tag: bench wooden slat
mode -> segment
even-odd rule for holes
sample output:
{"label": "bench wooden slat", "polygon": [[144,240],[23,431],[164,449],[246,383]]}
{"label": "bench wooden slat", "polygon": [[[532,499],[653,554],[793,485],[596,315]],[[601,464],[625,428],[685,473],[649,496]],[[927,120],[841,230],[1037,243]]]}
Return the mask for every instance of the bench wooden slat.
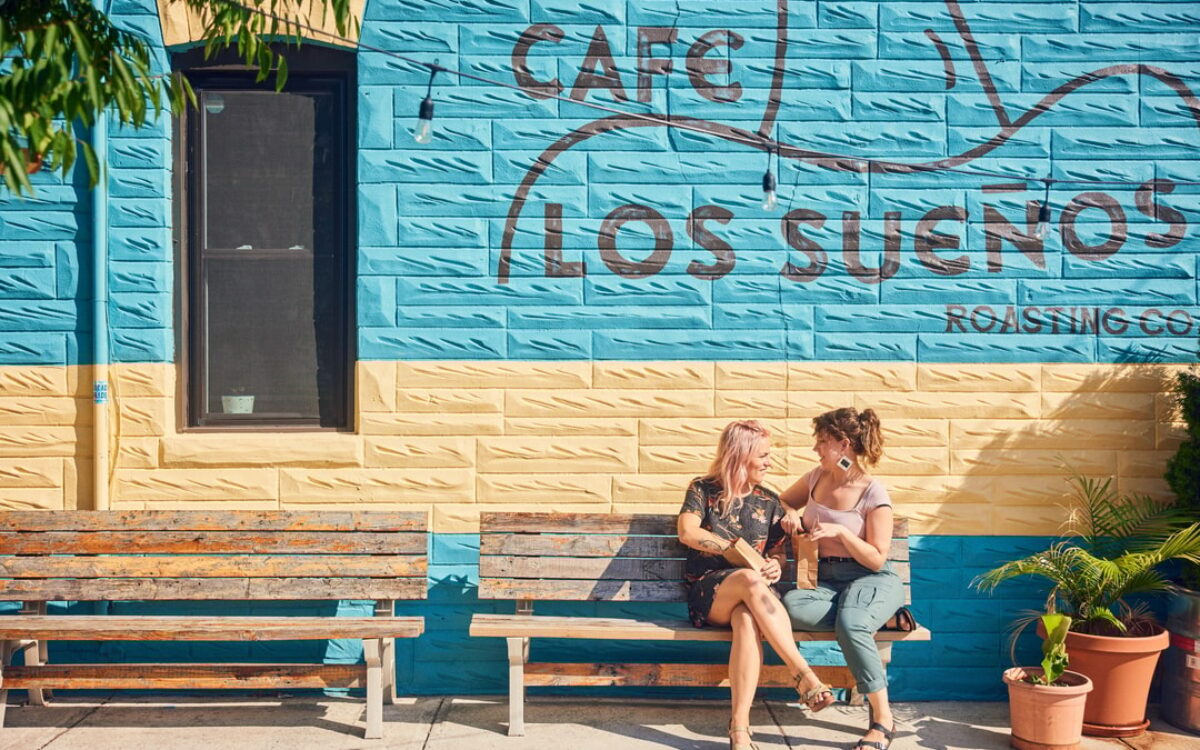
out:
{"label": "bench wooden slat", "polygon": [[[725,628],[695,628],[688,620],[645,620],[621,618],[486,614],[478,613],[472,617],[469,631],[471,636],[583,639],[677,641],[729,641],[732,637],[732,630]],[[930,631],[921,627],[913,631],[878,631],[875,636],[877,642],[913,641],[930,640]],[[817,632],[795,631],[792,638],[797,641],[825,641],[836,640],[834,632]]]}
{"label": "bench wooden slat", "polygon": [[478,596],[482,599],[514,599],[592,601],[686,602],[686,591],[682,581],[572,580],[527,580],[486,578],[479,581]]}
{"label": "bench wooden slat", "polygon": [[425,554],[427,545],[426,534],[418,532],[325,532],[197,531],[144,531],[56,531],[32,532],[0,531],[0,554],[93,554],[116,553],[161,554],[273,553],[352,554]]}
{"label": "bench wooden slat", "polygon": [[0,639],[131,641],[189,640],[193,641],[222,640],[250,641],[321,640],[337,638],[417,637],[424,631],[423,617],[361,617],[165,616],[78,616],[14,615],[0,618]]}
{"label": "bench wooden slat", "polygon": [[233,688],[256,689],[285,688],[356,688],[365,686],[366,666],[357,664],[230,664],[202,665],[180,664],[132,664],[110,665],[80,664],[57,664],[53,665],[22,667],[6,667],[3,674],[4,688],[95,689],[226,689]]}
{"label": "bench wooden slat", "polygon": [[423,531],[427,530],[427,513],[418,511],[377,512],[333,511],[118,511],[105,512],[85,511],[6,511],[0,514],[0,529],[12,531],[126,531],[135,530],[194,531]]}
{"label": "bench wooden slat", "polygon": [[[525,686],[646,686],[729,687],[728,665],[724,664],[616,663],[542,663],[533,662],[525,664]],[[846,667],[826,666],[812,666],[813,670],[821,680],[832,687],[844,689],[853,686],[853,680]],[[759,687],[792,687],[793,681],[785,665],[766,665],[760,674]]]}
{"label": "bench wooden slat", "polygon": [[0,579],[0,601],[79,601],[192,600],[319,600],[342,599],[424,599],[427,586],[427,577],[415,578],[292,578],[126,579]]}
{"label": "bench wooden slat", "polygon": [[[566,579],[621,580],[642,581],[681,581],[684,576],[684,560],[627,559],[619,558],[579,558],[553,557],[541,558],[485,556],[480,558],[480,578],[507,578],[531,581]],[[906,584],[909,580],[909,563],[893,562],[892,567]]]}
{"label": "bench wooden slat", "polygon": [[[480,555],[543,556],[649,558],[685,558],[686,549],[675,537],[621,535],[531,534],[490,533],[486,529],[481,536]],[[904,561],[909,560],[909,548],[907,539],[893,539],[888,559]]]}
{"label": "bench wooden slat", "polygon": [[[544,533],[657,535],[675,537],[677,516],[657,514],[651,515],[616,514],[537,513],[502,512],[485,512],[480,514],[483,533]],[[896,517],[894,523],[893,538],[905,538],[909,535],[907,518]]]}
{"label": "bench wooden slat", "polygon": [[272,555],[182,556],[164,556],[36,557],[0,557],[0,576],[16,578],[136,578],[140,577],[169,578],[240,577],[311,578],[343,576],[356,577],[412,577],[426,574],[426,559],[422,556],[391,556],[315,555],[293,556]]}

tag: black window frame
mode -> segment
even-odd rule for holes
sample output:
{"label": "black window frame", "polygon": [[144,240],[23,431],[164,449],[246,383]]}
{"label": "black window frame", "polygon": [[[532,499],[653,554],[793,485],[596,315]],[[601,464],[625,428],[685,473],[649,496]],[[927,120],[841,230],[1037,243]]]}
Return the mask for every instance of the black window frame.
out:
{"label": "black window frame", "polygon": [[[339,110],[334,120],[340,131],[332,134],[341,151],[336,163],[338,185],[335,220],[339,225],[335,235],[340,239],[341,257],[335,267],[340,277],[334,286],[339,295],[336,305],[342,316],[334,382],[333,418],[323,425],[321,417],[235,416],[207,410],[206,386],[207,368],[203,241],[201,216],[204,209],[203,117],[192,107],[175,120],[175,184],[175,232],[179,326],[176,351],[180,353],[181,422],[184,431],[355,431],[355,378],[357,326],[355,308],[357,238],[356,233],[357,91],[354,54],[348,51],[310,46],[286,49],[290,71],[283,91],[318,91],[334,93]],[[182,71],[198,94],[205,89],[275,92],[274,76],[257,83],[257,72],[228,54],[205,61],[199,48],[174,57],[174,69]]]}

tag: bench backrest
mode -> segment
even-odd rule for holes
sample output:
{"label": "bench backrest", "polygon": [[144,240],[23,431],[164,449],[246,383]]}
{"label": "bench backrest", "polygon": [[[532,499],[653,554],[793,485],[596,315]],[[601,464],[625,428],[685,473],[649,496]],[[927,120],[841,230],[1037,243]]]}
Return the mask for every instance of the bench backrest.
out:
{"label": "bench backrest", "polygon": [[0,511],[0,600],[11,601],[374,599],[425,599],[427,584],[427,519],[423,512],[149,511],[109,512],[81,511]]}
{"label": "bench backrest", "polygon": [[[676,515],[615,515],[553,513],[481,513],[480,599],[551,600],[590,600],[686,602],[683,571],[686,548],[677,540]],[[896,518],[889,558],[905,584],[905,603],[909,602],[909,559],[907,519]],[[794,579],[791,564],[783,580]]]}

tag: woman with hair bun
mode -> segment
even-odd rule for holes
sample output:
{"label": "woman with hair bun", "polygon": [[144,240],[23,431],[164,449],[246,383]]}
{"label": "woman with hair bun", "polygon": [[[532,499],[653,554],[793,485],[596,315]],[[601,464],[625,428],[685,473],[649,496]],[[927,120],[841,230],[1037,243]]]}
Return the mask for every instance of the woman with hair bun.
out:
{"label": "woman with hair bun", "polygon": [[865,696],[870,706],[869,728],[854,750],[888,750],[896,726],[887,695],[887,677],[873,636],[903,605],[903,583],[887,562],[893,531],[893,508],[885,486],[866,471],[882,457],[883,443],[879,418],[873,410],[848,407],[827,412],[813,419],[815,443],[813,447],[820,464],[780,495],[789,512],[782,524],[789,532],[805,533],[818,544],[818,586],[814,589],[794,589],[782,598],[796,630],[813,631],[834,630],[859,692]]}
{"label": "woman with hair bun", "polygon": [[[788,667],[802,702],[815,712],[833,703],[833,694],[808,665],[792,639],[791,624],[774,585],[779,581],[786,556],[788,536],[781,523],[786,513],[776,493],[761,484],[770,465],[770,433],[755,420],[730,423],[721,434],[716,457],[706,475],[690,482],[678,519],[678,538],[688,549],[685,566],[689,615],[695,627],[732,627],[733,633],[729,664],[732,711],[728,734],[731,750],[755,750],[749,730],[750,711],[763,661],[762,640],[764,636]],[[733,566],[722,554],[740,537],[767,559],[759,570]]]}

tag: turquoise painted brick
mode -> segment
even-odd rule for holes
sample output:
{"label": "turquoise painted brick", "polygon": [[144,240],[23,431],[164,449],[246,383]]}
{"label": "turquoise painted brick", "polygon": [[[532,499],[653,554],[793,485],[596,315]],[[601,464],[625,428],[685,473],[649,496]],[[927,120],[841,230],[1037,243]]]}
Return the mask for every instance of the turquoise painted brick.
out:
{"label": "turquoise painted brick", "polygon": [[853,106],[853,117],[848,119],[859,121],[873,121],[878,120],[891,122],[916,121],[943,121],[947,119],[945,108],[947,98],[927,94],[855,93],[852,100]]}
{"label": "turquoise painted brick", "polygon": [[383,20],[467,23],[478,22],[515,23],[529,21],[528,0],[390,0],[389,2],[373,4],[369,18]]}
{"label": "turquoise painted brick", "polygon": [[42,268],[51,267],[54,262],[55,243],[51,242],[0,242],[0,268]]}
{"label": "turquoise painted brick", "polygon": [[[430,76],[429,68],[423,63],[434,63],[442,65],[452,70],[464,68],[457,56],[443,52],[412,52],[413,60],[369,52],[359,54],[357,75],[360,87],[419,86],[424,91],[428,84]],[[433,93],[439,94],[449,87],[456,87],[455,77],[451,73],[435,77]]]}
{"label": "turquoise painted brick", "polygon": [[689,330],[710,328],[711,308],[696,306],[672,306],[650,305],[646,306],[611,306],[532,309],[514,308],[507,311],[507,325],[509,329],[531,329],[546,330],[569,329],[589,330],[634,328],[639,329],[682,329]]}
{"label": "turquoise painted brick", "polygon": [[[10,192],[6,189],[0,191],[0,206],[5,212],[12,211],[44,211],[69,210],[74,207],[86,205],[86,193],[75,185],[52,183],[40,183],[31,179],[36,191],[34,195],[19,196]],[[31,177],[37,177],[45,172],[39,172]]]}
{"label": "turquoise painted brick", "polygon": [[[568,151],[560,154],[545,167],[538,177],[539,184],[552,185],[582,185],[588,181],[587,154],[583,152]],[[519,184],[533,167],[538,165],[542,151],[522,150],[518,151],[492,151],[492,173],[496,182],[502,184]]]}
{"label": "turquoise painted brick", "polygon": [[607,25],[617,25],[625,23],[626,11],[624,0],[594,0],[582,5],[571,0],[530,0],[530,18],[535,23],[552,23],[556,24],[571,23],[582,24],[587,23]]}
{"label": "turquoise painted brick", "polygon": [[942,567],[913,565],[910,570],[910,583],[914,598],[936,597],[939,592],[953,591],[957,592],[963,590],[964,586],[961,569],[956,567]]}
{"label": "turquoise painted brick", "polygon": [[[367,8],[366,19],[361,26],[361,40],[363,44],[397,53],[438,53],[455,54],[458,47],[458,26],[451,23],[431,23],[427,21],[403,20],[392,22],[377,17],[377,11],[387,7],[382,3],[370,3]],[[380,54],[361,48],[358,53],[360,64],[363,57]]]}
{"label": "turquoise painted brick", "polygon": [[357,109],[357,148],[362,149],[384,149],[391,148],[393,144],[393,131],[395,127],[391,90],[384,86],[372,86],[360,85],[358,90]]}
{"label": "turquoise painted brick", "polygon": [[1014,363],[1022,362],[1083,363],[1097,361],[1095,340],[1092,336],[1004,334],[977,334],[950,333],[946,334],[920,334],[918,338],[917,359],[921,362],[944,362],[948,363],[981,362]]}
{"label": "turquoise painted brick", "polygon": [[[1072,80],[1088,74],[1101,67],[1087,61],[1063,63],[1040,61],[1036,63],[1022,63],[1021,68],[1022,90],[1030,92],[1047,93]],[[1139,76],[1130,74],[1106,76],[1089,82],[1079,91],[1090,94],[1103,93],[1134,93],[1138,91],[1139,83]]]}
{"label": "turquoise painted brick", "polygon": [[1149,4],[1130,6],[1124,3],[1088,3],[1081,6],[1079,30],[1086,32],[1145,32],[1156,34],[1166,29],[1174,31],[1200,28],[1200,9],[1180,4]]}
{"label": "turquoise painted brick", "polygon": [[[961,561],[964,566],[973,567],[989,568],[1042,551],[1054,541],[1056,537],[1044,536],[981,536],[969,537],[971,543],[962,545]],[[1062,487],[1065,492],[1068,486],[1064,476],[1062,480]]]}
{"label": "turquoise painted brick", "polygon": [[109,180],[110,195],[116,198],[123,198],[162,199],[167,198],[171,195],[170,180],[170,172],[165,169],[125,169],[110,169]]}
{"label": "turquoise painted brick", "polygon": [[441,217],[436,220],[403,218],[397,221],[395,225],[399,244],[405,248],[427,247],[440,248],[481,248],[486,246],[488,233],[486,220],[476,217]]}
{"label": "turquoise painted brick", "polygon": [[78,230],[78,216],[67,211],[6,211],[0,214],[0,241],[40,241],[58,239],[70,239]]}
{"label": "turquoise painted brick", "polygon": [[[116,329],[111,337],[110,350],[112,361],[130,363],[146,362],[151,363],[172,362],[174,334],[170,328],[148,328],[146,329]],[[83,339],[79,342],[81,347],[90,345],[90,339]]]}
{"label": "turquoise painted brick", "polygon": [[[453,150],[458,152],[467,151],[475,152],[490,150],[492,126],[489,120],[452,119],[443,117],[435,111],[439,115],[435,118],[430,141],[424,144],[417,144],[413,138],[413,132],[417,119],[417,110],[413,109],[411,113],[404,115],[387,114],[393,128],[393,144],[401,150],[424,151]],[[487,157],[479,155],[481,159]]]}
{"label": "turquoise painted brick", "polygon": [[890,333],[876,333],[866,339],[860,335],[816,331],[814,335],[815,347],[815,357],[819,360],[850,361],[912,361],[916,359],[917,347],[917,335],[913,333],[894,334]]}
{"label": "turquoise painted brick", "polygon": [[56,297],[56,276],[54,268],[0,268],[0,299],[8,300],[23,299],[52,299]]}
{"label": "turquoise painted brick", "polygon": [[157,263],[114,261],[109,265],[109,291],[115,295],[127,292],[169,292],[173,285],[173,276],[171,266],[166,263]]}
{"label": "turquoise painted brick", "polygon": [[[575,130],[588,125],[592,120],[543,120],[496,120],[493,124],[492,133],[494,148],[504,150],[543,150]],[[572,150],[631,151],[666,151],[670,149],[667,127],[648,126],[624,130],[601,133],[572,145]]]}
{"label": "turquoise painted brick", "polygon": [[[503,88],[451,87],[435,87],[434,97],[435,115],[453,118],[476,118],[482,112],[493,118],[513,118],[528,119],[554,117],[559,113],[557,100],[536,100],[519,91]],[[420,103],[426,96],[426,85],[416,86],[396,86],[392,88],[394,113],[397,118],[416,118]]]}
{"label": "turquoise painted brick", "polygon": [[946,320],[944,311],[930,306],[919,306],[887,305],[871,306],[859,305],[838,307],[826,305],[816,308],[814,328],[819,332],[855,332],[890,333],[945,332]]}
{"label": "turquoise painted brick", "polygon": [[[1046,159],[1029,159],[987,156],[973,160],[967,170],[978,174],[955,172],[921,172],[910,174],[899,173],[871,175],[872,186],[883,188],[901,188],[905,187],[924,188],[968,187],[978,190],[981,186],[995,184],[998,180],[996,174],[1004,175],[1006,180],[1010,177],[1015,180],[1023,177],[1034,178],[1046,176],[1048,169]],[[975,194],[973,190],[968,192],[969,198]]]}
{"label": "turquoise painted brick", "polygon": [[1140,102],[1140,120],[1143,125],[1150,127],[1177,127],[1196,128],[1198,113],[1192,110],[1184,99],[1177,96],[1141,97]]}
{"label": "turquoise painted brick", "polygon": [[[512,248],[522,252],[514,252],[512,259],[515,274],[520,263],[528,264],[528,271],[541,274],[546,236],[544,209],[540,207],[530,207],[523,211],[512,236]],[[582,219],[566,218],[562,220],[562,232],[558,235],[564,250],[596,250],[600,230],[603,224],[603,217]],[[622,245],[649,247],[653,236],[650,227],[642,221],[626,223],[621,229]],[[490,242],[491,266],[496,268],[504,233],[506,218],[495,218],[490,220]],[[677,247],[685,244],[684,227],[682,221],[668,219]],[[563,257],[569,260],[578,258],[578,253]]]}
{"label": "turquoise painted brick", "polygon": [[[851,73],[851,62],[844,60],[823,60],[785,59],[782,66],[784,73],[784,85],[786,89],[803,91],[817,89],[850,89]],[[737,80],[743,86],[750,89],[770,88],[776,71],[774,58],[767,59],[753,59],[738,63],[735,69]]]}
{"label": "turquoise painted brick", "polygon": [[887,123],[853,123],[822,123],[817,125],[784,123],[780,125],[781,139],[800,148],[848,156],[891,158],[901,153],[909,159],[942,156],[946,151],[944,126],[934,123],[906,122],[894,127]]}
{"label": "turquoise painted brick", "polygon": [[[636,3],[630,3],[627,12],[627,22],[631,25],[719,29],[776,28],[778,20],[774,4],[753,2],[728,3],[718,6],[693,0],[641,0]],[[792,3],[788,9],[788,28],[813,28],[817,25],[815,3]]]}
{"label": "turquoise painted brick", "polygon": [[1194,60],[1195,54],[1195,35],[1174,33],[1136,34],[1090,33],[1077,35],[1026,35],[1021,38],[1021,59],[1026,62],[1045,62],[1086,61],[1090,63],[1109,62],[1122,62],[1126,63],[1155,61],[1162,62]]}
{"label": "turquoise painted brick", "polygon": [[[948,92],[945,67],[941,61],[927,60],[867,60],[852,62],[852,83],[855,91],[898,92]],[[1021,67],[1015,62],[989,62],[988,67],[991,80],[997,91],[1003,93],[1021,90]],[[953,94],[984,91],[974,70],[963,57],[961,62],[956,64]]]}
{"label": "turquoise painted brick", "polygon": [[1194,334],[1183,336],[1160,335],[1156,337],[1136,338],[1114,338],[1102,337],[1097,340],[1097,356],[1099,361],[1125,363],[1186,362],[1194,361],[1196,356],[1196,346]]}
{"label": "turquoise painted brick", "polygon": [[760,305],[741,307],[718,307],[713,312],[713,329],[739,329],[749,331],[754,331],[762,329],[775,329],[786,330],[787,324],[781,306],[777,304],[760,304]]}
{"label": "turquoise painted brick", "polygon": [[386,327],[395,325],[396,295],[396,279],[391,276],[360,276],[357,280],[356,305],[358,325],[368,327]]}
{"label": "turquoise painted brick", "polygon": [[840,60],[875,59],[878,39],[882,40],[875,30],[840,30],[830,33],[789,35],[787,54],[788,59],[801,59],[824,58]]}
{"label": "turquoise painted brick", "polygon": [[577,305],[583,303],[583,287],[581,279],[547,279],[543,280],[514,278],[506,285],[498,285],[490,280],[446,279],[409,279],[401,276],[398,280],[397,297],[402,304],[418,304],[435,305],[460,304],[465,300],[470,300],[472,304],[484,306],[497,305]]}
{"label": "turquoise painted brick", "polygon": [[[962,190],[930,189],[916,190],[876,189],[871,191],[869,201],[869,216],[873,218],[882,218],[886,212],[900,212],[904,221],[916,221],[933,209],[946,206],[962,208],[966,207],[966,193]],[[936,231],[946,234],[960,234],[963,224],[955,220],[947,219],[937,224]]]}
{"label": "turquoise painted brick", "polygon": [[491,161],[477,153],[467,152],[458,155],[448,151],[408,151],[400,149],[381,151],[359,151],[359,184],[385,183],[462,184],[488,184],[492,182]]}
{"label": "turquoise painted brick", "polygon": [[763,304],[778,303],[799,305],[836,303],[847,304],[872,304],[878,302],[879,288],[865,285],[854,279],[824,273],[817,280],[806,282],[792,281],[778,275],[766,277],[726,277],[712,291],[714,302],[724,304]]}
{"label": "turquoise painted brick", "polygon": [[[879,35],[878,59],[905,61],[917,59],[940,60],[941,55],[938,49],[923,32],[887,32]],[[990,61],[1012,61],[1021,59],[1021,42],[1025,37],[1011,32],[1002,34],[973,34],[982,60]],[[961,40],[955,36],[944,34],[940,36],[956,58],[966,66],[968,58]]]}
{"label": "turquoise painted brick", "polygon": [[79,325],[77,305],[73,300],[46,300],[44,301],[12,301],[0,306],[0,331],[23,332],[72,331]]}
{"label": "turquoise painted brick", "polygon": [[108,155],[108,162],[111,169],[146,169],[170,165],[169,141],[165,139],[133,138],[113,138],[109,140]]}
{"label": "turquoise painted brick", "polygon": [[[1055,160],[1051,174],[1055,179],[1066,180],[1083,180],[1122,181],[1136,184],[1145,182],[1156,177],[1155,162],[1109,161],[1097,162],[1089,160]],[[1065,185],[1064,188],[1080,191],[1095,189],[1084,185]],[[1159,196],[1161,202],[1169,202],[1170,198],[1164,194]],[[1128,191],[1129,187],[1119,187],[1120,191]],[[1163,167],[1163,162],[1157,162],[1158,167]],[[1158,174],[1159,179],[1163,178],[1163,174]],[[1108,191],[1117,186],[1109,186]]]}
{"label": "turquoise painted brick", "polygon": [[[466,24],[459,26],[459,54],[464,55],[479,55],[502,56],[510,55],[521,36],[528,29],[528,24],[516,25],[490,22],[486,24]],[[563,31],[563,38],[557,43],[543,41],[535,43],[528,50],[528,56],[544,55],[563,56],[582,61],[585,57],[596,28],[596,24],[556,24]],[[613,55],[626,54],[626,43],[624,35],[614,28],[605,28],[605,35]]]}
{"label": "turquoise painted brick", "polygon": [[797,331],[787,330],[785,334],[786,352],[786,359],[804,361],[817,359],[815,343],[815,333],[807,331]]}
{"label": "turquoise painted brick", "polygon": [[160,328],[172,319],[172,299],[169,293],[137,293],[127,292],[113,297],[108,304],[110,326],[125,329],[132,328]]}
{"label": "turquoise painted brick", "polygon": [[965,607],[960,599],[940,598],[928,601],[931,606],[933,620],[937,622],[938,632],[947,634],[958,633],[1003,633],[1017,614],[1013,601],[984,599],[972,602],[970,607]]}
{"label": "turquoise painted brick", "polygon": [[[1171,161],[1157,160],[1154,164],[1154,175],[1155,179],[1170,180],[1175,182],[1190,181],[1200,181],[1200,160],[1192,161]],[[1191,193],[1200,192],[1200,186],[1177,185],[1175,189],[1176,193]],[[1160,202],[1170,202],[1171,198],[1161,195],[1159,197]]]}
{"label": "turquoise painted brick", "polygon": [[[743,185],[732,184],[722,185],[696,185],[693,190],[695,205],[714,205],[730,210],[736,219],[753,219],[779,223],[789,207],[819,210],[829,216],[839,216],[840,212],[860,209],[868,198],[868,190],[853,186],[805,186],[792,190],[788,180],[783,179],[779,188],[779,207],[770,211],[762,209],[763,196],[760,177],[758,181]],[[714,222],[708,223],[715,230],[720,226]],[[812,230],[806,226],[803,231],[807,234]],[[780,174],[786,176],[787,172],[780,170]]]}
{"label": "turquoise painted brick", "polygon": [[1194,257],[1165,256],[1158,254],[1139,254],[1135,252],[1123,252],[1100,261],[1082,260],[1069,253],[1063,255],[1061,277],[1065,279],[1143,278],[1192,279],[1196,278],[1196,262]]}
{"label": "turquoise painted brick", "polygon": [[1092,279],[1084,280],[1022,281],[1019,302],[1023,304],[1041,304],[1046,300],[1052,299],[1058,304],[1127,304],[1131,299],[1145,305],[1196,304],[1196,286],[1193,280],[1140,278],[1136,279]]}
{"label": "turquoise painted brick", "polygon": [[[943,643],[939,638],[936,643],[936,656],[929,660],[917,660],[907,646],[893,650],[893,660],[889,666],[889,673],[893,675],[892,683],[896,682],[896,677],[903,668],[917,668],[934,664],[945,667],[977,667],[995,670],[997,664],[1003,664],[1008,655],[1005,634],[985,633],[983,634],[957,634]],[[889,689],[895,690],[894,685],[889,685]]]}
{"label": "turquoise painted brick", "polygon": [[149,200],[130,198],[111,198],[109,205],[110,226],[117,228],[137,227],[142,228],[157,228],[170,226],[170,203],[166,200]]}
{"label": "turquoise painted brick", "polygon": [[[1135,126],[1139,124],[1138,101],[1132,97],[1114,97],[1102,94],[1086,93],[1076,93],[1067,96],[1029,122],[1039,127],[1054,127],[1059,128],[1074,127]],[[953,126],[994,127],[997,122],[994,111],[987,97],[977,95],[949,97],[947,101],[948,123]],[[1037,107],[1043,99],[1037,95],[1005,96],[1004,103],[1010,117],[1014,120]]]}
{"label": "turquoise painted brick", "polygon": [[[1049,162],[1052,144],[1052,137],[1056,137],[1060,131],[1049,128],[1031,126],[1023,129],[990,150],[993,155],[1000,158],[1025,158],[1045,160],[1046,167],[1041,171],[1043,175],[1049,173]],[[962,154],[988,143],[997,135],[997,128],[978,128],[952,127],[948,130],[948,149],[951,154]],[[1054,156],[1058,157],[1059,151],[1055,148]]]}
{"label": "turquoise painted brick", "polygon": [[92,276],[90,263],[81,266],[79,261],[80,253],[75,244],[63,242],[55,244],[56,296],[61,299],[72,299],[77,297],[80,289],[90,289]]}
{"label": "turquoise painted brick", "polygon": [[501,309],[468,309],[449,307],[408,307],[401,305],[396,312],[396,325],[405,328],[505,328],[505,311]]}
{"label": "turquoise painted brick", "polygon": [[[1019,29],[1022,33],[1035,32],[1073,32],[1077,29],[1078,15],[1075,6],[1058,3],[1036,4],[1021,3],[970,2],[964,8],[964,16],[974,34],[982,32],[1010,33]],[[941,32],[956,32],[954,19],[942,3],[919,2],[880,3],[879,26],[888,31],[923,31],[928,28]]]}
{"label": "turquoise painted brick", "polygon": [[526,360],[573,361],[590,359],[592,354],[592,333],[585,330],[559,331],[518,331],[510,330],[507,335],[508,356],[515,360]]}
{"label": "turquoise painted brick", "polygon": [[[917,257],[904,257],[893,280],[941,280],[942,284],[952,288],[957,283],[963,280],[1042,279],[1057,277],[1061,253],[1048,235],[1042,257],[1045,261],[1045,268],[1039,267],[1034,260],[1007,242],[1003,244],[998,258],[984,250],[960,250],[941,249],[933,251],[935,256],[946,261],[947,274],[938,274]],[[968,234],[974,244],[982,248],[984,239],[980,236]],[[993,264],[998,261],[1000,266],[997,271]]]}
{"label": "turquoise painted brick", "polygon": [[608,184],[588,190],[588,215],[592,217],[604,217],[620,207],[631,204],[651,207],[665,217],[684,219],[690,211],[693,204],[692,189],[684,182],[680,184],[670,185],[656,184],[618,185]]}
{"label": "turquoise painted brick", "polygon": [[[430,184],[415,186],[405,184],[398,187],[396,191],[401,214],[409,216],[446,217],[502,217],[507,215],[510,201],[516,192],[516,187]],[[587,212],[587,196],[585,188],[572,186],[539,186],[529,190],[525,211],[535,211],[544,203],[556,203],[562,205],[562,216],[583,217]]]}
{"label": "turquoise painted brick", "polygon": [[480,540],[478,534],[460,534],[438,533],[430,535],[429,553],[431,566],[435,572],[441,565],[467,565],[478,564],[480,549]]}
{"label": "turquoise painted brick", "polygon": [[358,218],[358,240],[362,245],[395,246],[398,240],[398,221],[396,187],[388,185],[360,186],[357,194]]}
{"label": "turquoise painted brick", "polygon": [[171,229],[164,227],[156,228],[112,228],[109,232],[109,258],[114,261],[170,262],[172,258]]}
{"label": "turquoise painted brick", "polygon": [[615,306],[646,305],[688,305],[697,306],[710,304],[713,292],[711,283],[690,277],[670,276],[658,276],[638,280],[609,277],[591,274],[584,281],[584,302],[589,305]]}
{"label": "turquoise painted brick", "polygon": [[[587,179],[594,186],[598,183],[626,183],[638,181],[646,183],[685,181],[689,184],[734,184],[761,185],[761,177],[767,166],[766,154],[748,155],[738,152],[716,152],[700,153],[594,152],[587,154]],[[823,185],[832,184],[865,185],[867,176],[858,172],[832,170],[807,163],[788,160],[778,167],[772,164],[785,187],[796,185]]]}
{"label": "turquoise painted brick", "polygon": [[880,301],[885,304],[941,304],[945,303],[966,304],[1005,304],[1017,302],[1018,282],[1014,280],[958,280],[950,284],[943,278],[921,280],[893,279],[881,286]]}
{"label": "turquoise painted brick", "polygon": [[657,329],[638,330],[632,329],[618,332],[598,331],[593,334],[593,355],[596,359],[645,361],[666,360],[755,360],[776,361],[785,357],[785,342],[781,331],[764,331],[751,339],[742,331],[669,331]]}
{"label": "turquoise painted brick", "polygon": [[[896,670],[889,677],[889,695],[905,696],[904,700],[933,700],[940,699],[994,701],[1003,700],[1007,694],[1000,676],[1003,670],[999,667],[930,667],[922,665],[911,667],[903,671]],[[937,656],[932,654],[924,664],[936,663]],[[947,691],[946,686],[953,686],[952,691]],[[932,650],[931,646],[919,650]]]}
{"label": "turquoise painted brick", "polygon": [[[963,555],[964,546],[963,541],[965,537],[958,536],[924,535],[911,535],[909,541],[910,559],[914,567],[928,568],[941,567],[954,567],[959,565]],[[922,598],[932,592],[921,592]]]}
{"label": "turquoise painted brick", "polygon": [[460,330],[448,329],[368,328],[359,326],[359,359],[368,360],[439,360],[444,359],[489,360],[506,358],[505,341],[502,331],[473,330],[467,336]]}
{"label": "turquoise painted brick", "polygon": [[[711,101],[690,87],[684,88],[671,88],[670,93],[671,104],[668,111],[678,115],[728,122],[750,120],[755,124],[739,123],[739,127],[754,130],[773,94],[766,88],[742,88],[738,101]],[[838,121],[851,119],[851,98],[848,91],[828,89],[811,91],[799,91],[787,96],[779,107],[778,116],[781,121]]]}
{"label": "turquoise painted brick", "polygon": [[870,29],[876,27],[880,2],[862,2],[855,0],[838,0],[830,2],[820,2],[818,10],[818,26],[823,29],[827,28],[838,29]]}
{"label": "turquoise painted brick", "polygon": [[414,247],[401,250],[394,247],[380,248],[361,248],[359,254],[359,272],[365,274],[383,274],[394,282],[396,276],[423,277],[478,277],[488,275],[487,255],[477,250],[445,247]]}

